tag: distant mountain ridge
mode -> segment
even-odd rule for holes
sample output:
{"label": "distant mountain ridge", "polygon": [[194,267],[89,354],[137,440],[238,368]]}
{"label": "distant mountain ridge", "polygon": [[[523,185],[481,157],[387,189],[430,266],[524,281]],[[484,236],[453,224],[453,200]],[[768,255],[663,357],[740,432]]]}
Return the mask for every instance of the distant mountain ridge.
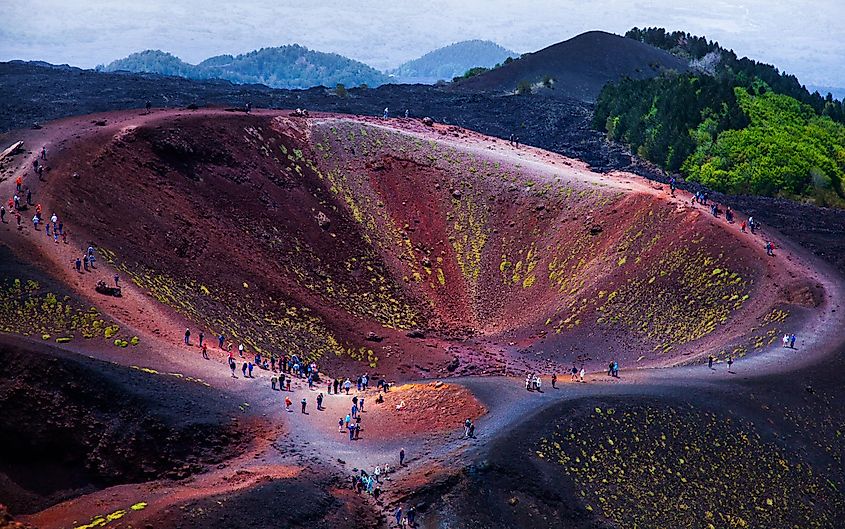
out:
{"label": "distant mountain ridge", "polygon": [[341,84],[348,86],[368,85],[377,86],[389,82],[389,78],[381,72],[363,63],[332,53],[317,52],[296,44],[270,48],[265,48],[236,56],[222,55],[209,58],[196,65],[190,64],[171,54],[158,50],[148,50],[132,54],[124,58],[96,68],[104,72],[127,71],[135,73],[151,73],[175,76],[198,80],[221,79],[240,84],[263,84],[272,88],[303,89],[321,85],[331,87]]}
{"label": "distant mountain ridge", "polygon": [[595,101],[605,84],[625,78],[640,79],[650,78],[670,70],[681,72],[689,70],[687,62],[665,51],[632,39],[600,31],[590,31],[532,53],[523,54],[520,58],[502,66],[458,82],[455,88],[485,91],[513,92],[524,86],[526,91],[537,90],[554,97],[571,97],[586,101]]}
{"label": "distant mountain ridge", "polygon": [[449,81],[456,77],[464,74],[467,70],[477,67],[490,68],[505,61],[508,57],[515,58],[520,54],[507,49],[492,41],[476,39],[458,42],[431,51],[416,59],[404,63],[397,68],[387,72],[394,76],[396,82],[416,82],[428,84],[441,80]]}

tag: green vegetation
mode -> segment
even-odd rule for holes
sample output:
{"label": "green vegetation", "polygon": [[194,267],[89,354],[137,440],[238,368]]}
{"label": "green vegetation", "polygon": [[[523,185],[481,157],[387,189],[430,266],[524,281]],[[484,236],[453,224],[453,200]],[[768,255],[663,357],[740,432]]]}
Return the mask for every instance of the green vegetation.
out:
{"label": "green vegetation", "polygon": [[793,76],[780,73],[774,67],[744,58],[739,60],[734,53],[702,38],[655,28],[641,30],[634,28],[627,36],[661,48],[691,60],[694,73],[677,74],[671,73],[653,79],[639,80],[625,79],[606,86],[598,98],[593,126],[607,132],[609,138],[625,143],[639,156],[673,172],[680,171],[687,177],[721,191],[809,198],[822,205],[845,205],[842,183],[845,164],[845,116],[841,101],[808,92]]}
{"label": "green vegetation", "polygon": [[344,98],[348,96],[348,92],[344,84],[340,83],[338,83],[335,88],[335,94],[339,97]]}
{"label": "green vegetation", "polygon": [[694,36],[680,31],[668,32],[662,28],[633,28],[625,36],[665,50],[681,58],[689,60],[695,69],[705,71],[718,77],[731,80],[739,86],[749,87],[758,79],[777,93],[789,96],[811,106],[817,114],[829,116],[836,121],[845,122],[845,114],[842,101],[835,101],[830,93],[825,97],[817,93],[810,93],[799,81],[796,76],[780,72],[776,67],[744,57],[740,58],[731,50],[724,49],[717,42],[709,41],[704,37]]}
{"label": "green vegetation", "polygon": [[821,205],[842,204],[843,190],[842,184],[845,179],[845,126],[834,122],[830,118],[818,116],[811,107],[790,97],[769,92],[754,96],[740,88],[735,88],[736,98],[741,108],[750,119],[750,123],[745,129],[724,131],[714,139],[707,129],[707,123],[702,123],[695,132],[698,148],[684,163],[683,169],[689,178],[721,191],[752,193],[771,195],[779,192],[783,194],[813,196]]}
{"label": "green vegetation", "polygon": [[516,90],[517,95],[527,95],[532,93],[532,85],[528,80],[523,80],[518,83]]}
{"label": "green vegetation", "polygon": [[668,407],[640,404],[607,408],[597,407],[580,415],[578,424],[561,425],[551,436],[540,440],[536,456],[560,466],[573,483],[587,511],[602,515],[622,527],[698,527],[710,529],[763,527],[802,528],[833,527],[844,506],[833,482],[815,473],[805,460],[774,443],[764,440],[753,425],[686,405]]}
{"label": "green vegetation", "polygon": [[454,83],[455,82],[473,77],[480,74],[490,71],[490,68],[482,67],[473,67],[466,71],[463,75],[457,76],[452,79]]}

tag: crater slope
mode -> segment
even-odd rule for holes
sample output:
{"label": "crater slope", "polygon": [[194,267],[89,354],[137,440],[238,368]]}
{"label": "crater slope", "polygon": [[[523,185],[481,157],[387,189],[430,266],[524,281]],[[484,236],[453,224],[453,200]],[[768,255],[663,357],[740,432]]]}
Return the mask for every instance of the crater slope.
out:
{"label": "crater slope", "polygon": [[150,296],[210,336],[225,335],[253,350],[277,355],[294,354],[330,365],[353,359],[383,371],[497,373],[509,368],[550,369],[575,362],[599,369],[613,358],[626,365],[671,365],[708,355],[739,357],[771,346],[826,299],[821,287],[765,255],[763,236],[747,234],[680,195],[676,198],[630,174],[598,175],[572,160],[445,126],[426,126],[417,120],[380,120],[333,115],[300,118],[279,112],[237,113],[203,110],[109,119],[52,145],[46,182],[31,181],[43,208],[67,220],[76,239],[93,243],[104,258]]}

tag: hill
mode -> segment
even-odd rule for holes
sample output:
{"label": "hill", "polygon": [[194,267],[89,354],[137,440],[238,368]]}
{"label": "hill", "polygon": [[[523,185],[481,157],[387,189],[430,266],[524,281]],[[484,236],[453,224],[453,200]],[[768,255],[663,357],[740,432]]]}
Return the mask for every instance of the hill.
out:
{"label": "hill", "polygon": [[684,71],[688,69],[687,63],[665,51],[631,39],[599,31],[591,31],[533,53],[525,54],[518,60],[457,83],[457,87],[464,89],[505,92],[516,91],[520,84],[529,85],[550,95],[571,97],[586,101],[594,101],[606,83],[626,77],[637,79],[652,78],[667,70]]}
{"label": "hill", "polygon": [[279,47],[265,48],[236,56],[222,55],[209,58],[196,65],[189,64],[171,54],[157,50],[146,50],[97,68],[106,72],[127,71],[135,73],[152,73],[182,77],[195,80],[220,79],[239,84],[262,84],[275,88],[309,88],[315,86],[333,87],[339,83],[349,86],[367,85],[376,86],[386,83],[388,79],[384,74],[362,63],[336,54],[319,52],[297,45],[288,45]]}
{"label": "hill", "polygon": [[475,67],[491,68],[510,57],[514,58],[520,55],[491,41],[483,40],[469,40],[451,44],[432,51],[416,59],[407,62],[390,72],[398,82],[417,82],[425,84],[431,84],[439,80],[450,80],[455,77],[463,74],[468,70]]}
{"label": "hill", "polygon": [[741,194],[748,193],[810,200],[821,206],[845,204],[845,163],[841,154],[845,148],[845,112],[842,101],[809,92],[795,76],[780,71],[774,66],[743,58],[711,41],[681,32],[667,32],[661,28],[633,29],[627,33],[629,38],[659,46],[690,59],[694,65],[707,64],[680,75],[666,75],[644,80],[624,79],[606,86],[599,96],[594,115],[594,127],[606,132],[610,139],[621,141],[640,157],[648,160],[671,172],[679,171],[687,178],[723,192]]}

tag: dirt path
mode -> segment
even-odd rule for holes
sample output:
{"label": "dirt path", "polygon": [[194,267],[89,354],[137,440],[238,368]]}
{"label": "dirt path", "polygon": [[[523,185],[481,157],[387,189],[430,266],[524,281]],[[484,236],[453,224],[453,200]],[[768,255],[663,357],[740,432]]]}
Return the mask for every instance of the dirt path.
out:
{"label": "dirt path", "polygon": [[[113,487],[60,504],[23,519],[45,529],[79,527],[95,516],[125,511],[112,525],[135,524],[189,499],[241,490],[267,479],[288,479],[299,474],[308,462],[331,465],[345,472],[388,464],[396,467],[399,447],[406,450],[409,465],[392,473],[385,489],[406,490],[403,481],[419,484],[420,475],[434,465],[458,469],[483,452],[493,439],[550,406],[589,396],[663,394],[682,394],[686,388],[728,387],[732,379],[794,370],[799,366],[819,361],[841,346],[845,337],[845,312],[841,305],[845,292],[840,276],[791,242],[768,230],[764,234],[778,243],[778,257],[771,263],[783,277],[813,278],[825,291],[825,299],[802,329],[795,329],[799,337],[798,351],[774,346],[736,362],[730,375],[721,364],[715,372],[699,365],[631,370],[623,365],[621,380],[591,372],[585,385],[561,381],[558,389],[551,389],[546,376],[544,393],[527,393],[519,379],[502,377],[449,379],[450,383],[468,388],[489,410],[479,421],[476,439],[463,439],[459,421],[452,428],[403,439],[369,439],[365,428],[361,441],[349,441],[347,433],[338,431],[337,420],[349,413],[350,397],[326,394],[324,385],[309,390],[303,380],[294,380],[291,393],[270,390],[271,373],[256,369],[255,379],[231,378],[224,352],[216,348],[216,338],[209,336],[211,360],[203,360],[197,347],[180,344],[184,328],[195,326],[168,308],[159,304],[127,281],[122,284],[125,294],[122,299],[106,298],[93,293],[95,279],[110,281],[115,272],[100,260],[95,271],[78,274],[71,265],[89,243],[74,236],[73,219],[63,219],[70,232],[69,244],[56,243],[26,220],[20,231],[11,222],[0,227],[0,240],[68,285],[85,300],[142,338],[139,347],[118,351],[106,344],[70,343],[62,348],[95,358],[157,371],[149,376],[188,376],[235,396],[245,404],[245,414],[263,417],[284,426],[285,434],[258,444],[255,450],[221,468],[186,481],[145,483]],[[528,147],[515,148],[465,130],[456,136],[441,133],[449,127],[428,128],[416,121],[358,118],[378,126],[395,127],[424,138],[453,143],[483,155],[492,151],[536,169],[551,178],[562,174],[652,196],[688,209],[690,197],[679,190],[674,198],[645,179],[628,174],[597,175],[588,171],[583,163]],[[91,122],[106,118],[108,130],[124,130],[162,117],[188,114],[180,111],[158,111],[149,115],[129,112],[66,119],[20,134],[31,154],[19,159],[18,171],[10,173],[0,187],[2,197],[12,193],[15,175],[24,174],[38,204],[40,191],[50,184],[51,174],[41,183],[31,173],[31,161],[45,144],[49,153],[60,148],[69,136],[103,128]],[[763,235],[749,236],[758,252],[762,252]],[[316,393],[323,392],[325,410],[315,410]],[[286,395],[293,401],[293,411],[285,411],[282,403]],[[45,204],[44,214],[47,218],[60,204]],[[308,414],[299,413],[299,401],[307,398]],[[711,220],[729,230],[738,230],[720,218]],[[351,119],[320,114],[313,120]],[[211,109],[193,112],[213,116],[223,111]],[[373,411],[376,391],[365,394]],[[399,498],[388,491],[387,504]],[[143,508],[132,510],[138,502],[147,503]],[[279,111],[259,111],[273,116]]]}

